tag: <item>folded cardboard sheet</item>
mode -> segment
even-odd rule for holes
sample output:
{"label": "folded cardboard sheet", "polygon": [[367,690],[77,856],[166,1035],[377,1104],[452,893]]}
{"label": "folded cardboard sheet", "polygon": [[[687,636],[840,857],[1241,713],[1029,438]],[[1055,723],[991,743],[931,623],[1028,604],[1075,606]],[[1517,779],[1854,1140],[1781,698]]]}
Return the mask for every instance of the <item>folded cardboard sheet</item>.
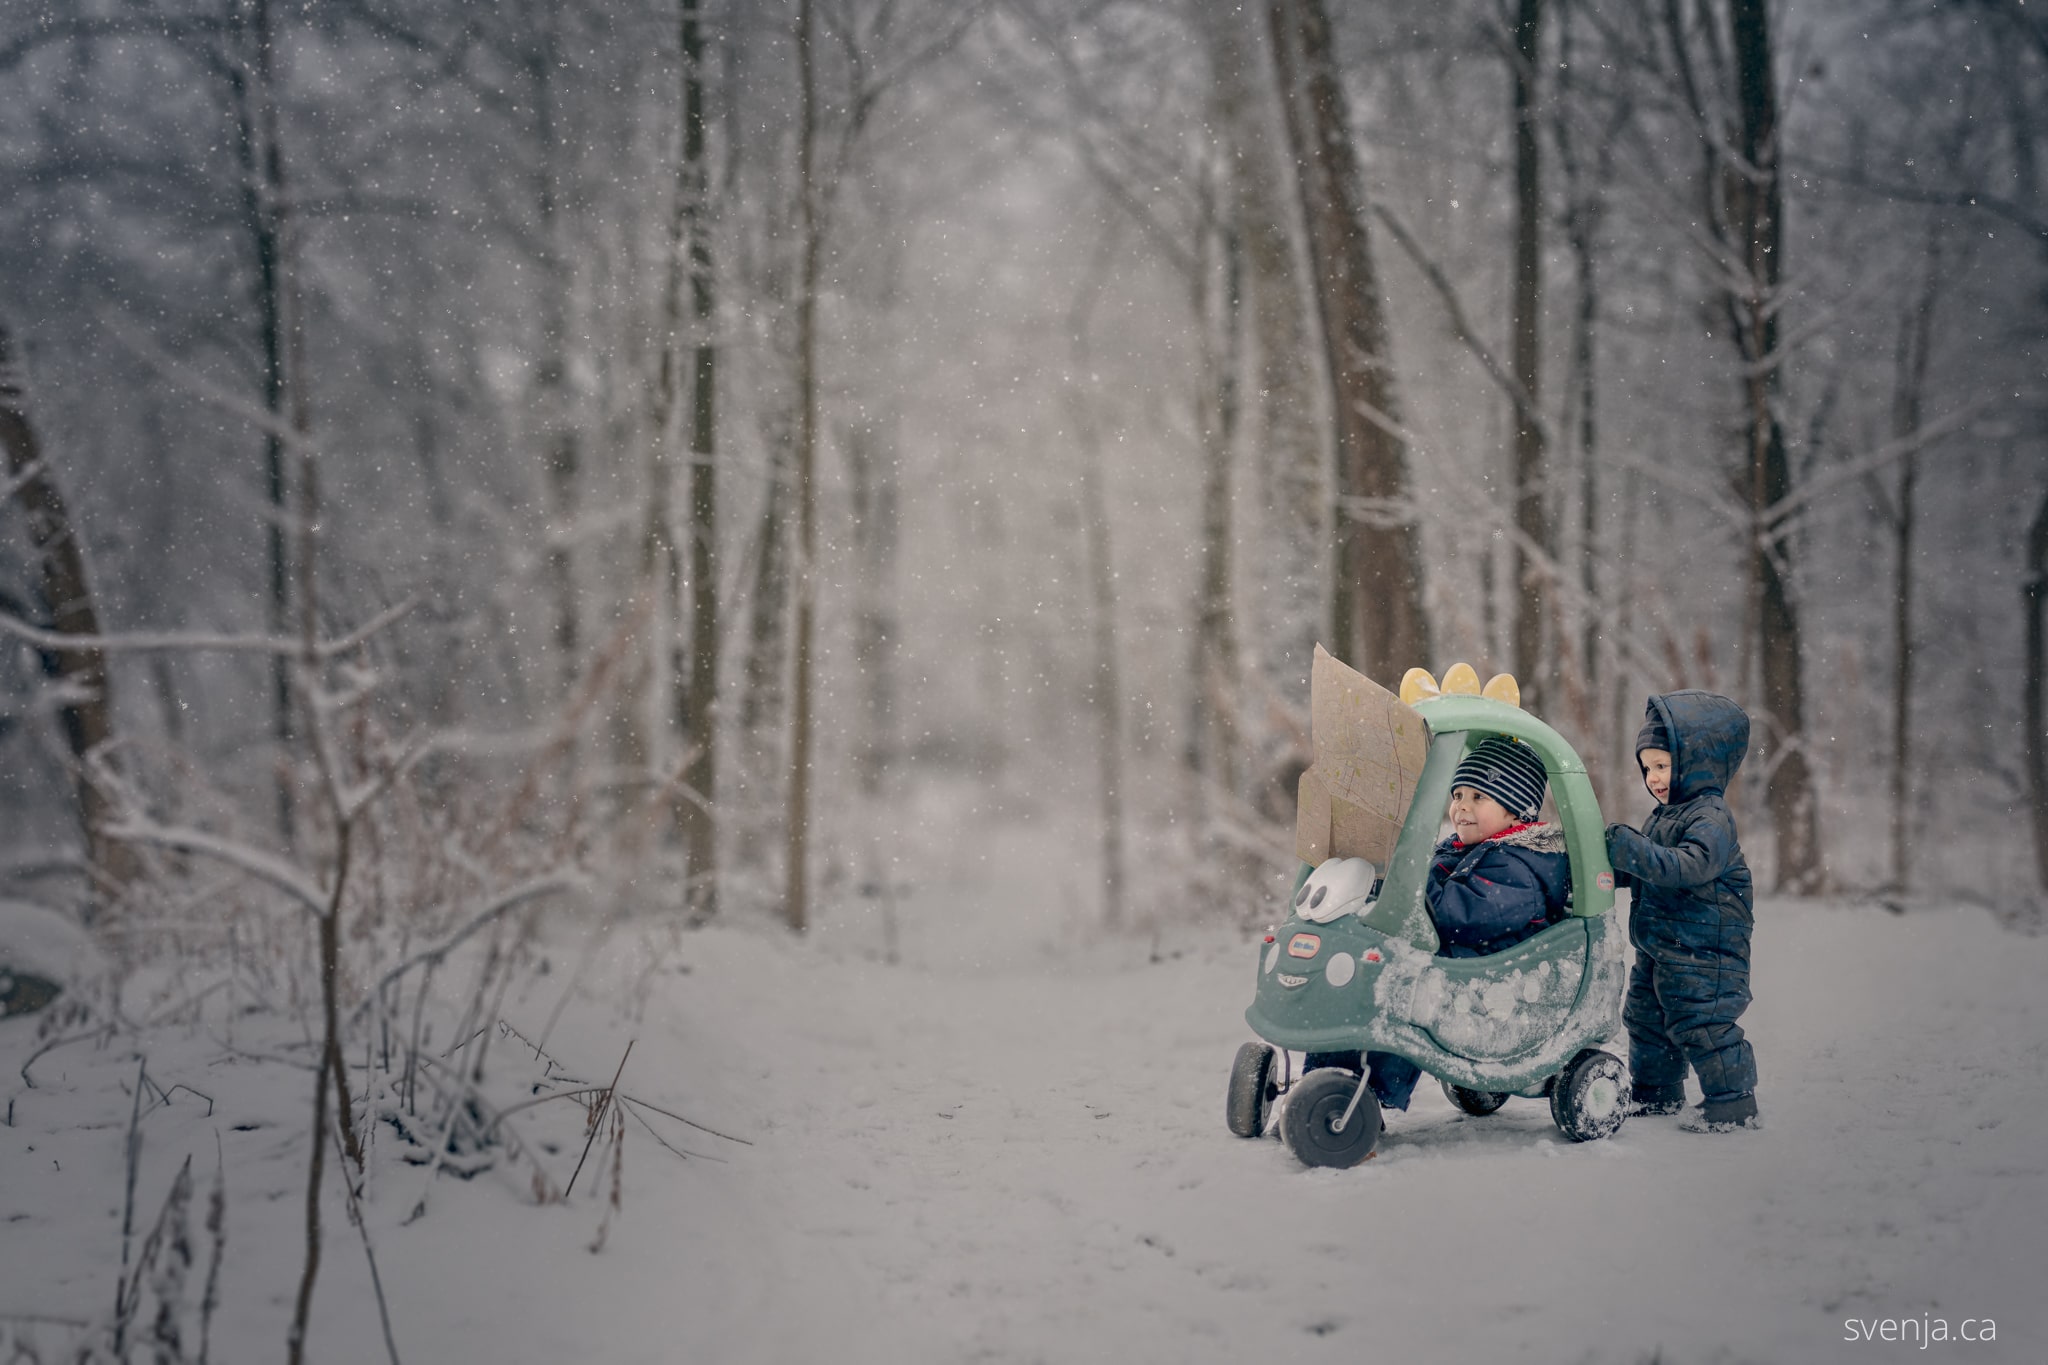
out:
{"label": "folded cardboard sheet", "polygon": [[1297,855],[1313,866],[1333,857],[1363,857],[1384,868],[1389,861],[1428,752],[1429,732],[1420,715],[1396,696],[1316,646],[1311,679],[1312,766],[1301,776],[1298,790]]}

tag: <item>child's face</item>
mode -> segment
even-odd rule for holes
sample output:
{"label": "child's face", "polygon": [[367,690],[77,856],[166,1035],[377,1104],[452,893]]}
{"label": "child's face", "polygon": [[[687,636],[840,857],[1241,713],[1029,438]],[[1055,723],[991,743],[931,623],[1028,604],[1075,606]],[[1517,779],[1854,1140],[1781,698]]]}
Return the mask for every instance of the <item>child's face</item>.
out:
{"label": "child's face", "polygon": [[1493,798],[1467,786],[1460,786],[1453,789],[1448,810],[1448,818],[1460,842],[1468,846],[1495,836],[1515,822],[1513,816]]}
{"label": "child's face", "polygon": [[1639,761],[1644,769],[1646,786],[1659,803],[1668,802],[1672,776],[1672,756],[1668,751],[1652,748],[1647,748],[1638,752]]}

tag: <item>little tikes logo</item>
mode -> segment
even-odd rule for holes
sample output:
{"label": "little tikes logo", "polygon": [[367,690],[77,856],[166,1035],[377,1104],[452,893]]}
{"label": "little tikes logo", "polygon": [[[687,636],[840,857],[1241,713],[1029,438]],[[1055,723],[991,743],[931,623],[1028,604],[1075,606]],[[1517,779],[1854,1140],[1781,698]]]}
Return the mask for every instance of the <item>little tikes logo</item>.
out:
{"label": "little tikes logo", "polygon": [[1298,933],[1290,938],[1287,950],[1289,957],[1306,959],[1315,957],[1320,949],[1320,936],[1310,933]]}

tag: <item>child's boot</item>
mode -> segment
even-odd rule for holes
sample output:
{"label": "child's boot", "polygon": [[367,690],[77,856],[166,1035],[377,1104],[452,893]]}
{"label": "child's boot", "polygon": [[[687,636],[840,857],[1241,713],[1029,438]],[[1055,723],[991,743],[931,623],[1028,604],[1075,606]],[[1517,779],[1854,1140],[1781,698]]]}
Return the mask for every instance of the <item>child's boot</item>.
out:
{"label": "child's boot", "polygon": [[1679,1127],[1688,1131],[1713,1133],[1760,1127],[1757,1103],[1752,1093],[1731,1099],[1705,1102],[1699,1107],[1687,1111],[1679,1122]]}
{"label": "child's boot", "polygon": [[1648,1085],[1637,1083],[1631,1085],[1631,1093],[1628,1111],[1630,1115],[1646,1115],[1661,1116],[1678,1114],[1684,1106],[1684,1088],[1682,1083],[1670,1085]]}

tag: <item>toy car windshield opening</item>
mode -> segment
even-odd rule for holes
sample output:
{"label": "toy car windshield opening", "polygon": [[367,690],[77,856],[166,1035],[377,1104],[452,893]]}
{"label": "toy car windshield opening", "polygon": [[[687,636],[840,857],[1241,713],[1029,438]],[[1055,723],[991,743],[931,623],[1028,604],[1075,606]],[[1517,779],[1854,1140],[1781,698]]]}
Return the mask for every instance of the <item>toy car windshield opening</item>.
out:
{"label": "toy car windshield opening", "polygon": [[1390,936],[1406,940],[1425,952],[1435,953],[1440,941],[1425,902],[1427,875],[1441,821],[1426,813],[1440,813],[1448,804],[1452,778],[1467,749],[1468,733],[1456,731],[1434,736],[1392,856],[1389,861],[1376,902],[1361,917],[1366,924]]}

